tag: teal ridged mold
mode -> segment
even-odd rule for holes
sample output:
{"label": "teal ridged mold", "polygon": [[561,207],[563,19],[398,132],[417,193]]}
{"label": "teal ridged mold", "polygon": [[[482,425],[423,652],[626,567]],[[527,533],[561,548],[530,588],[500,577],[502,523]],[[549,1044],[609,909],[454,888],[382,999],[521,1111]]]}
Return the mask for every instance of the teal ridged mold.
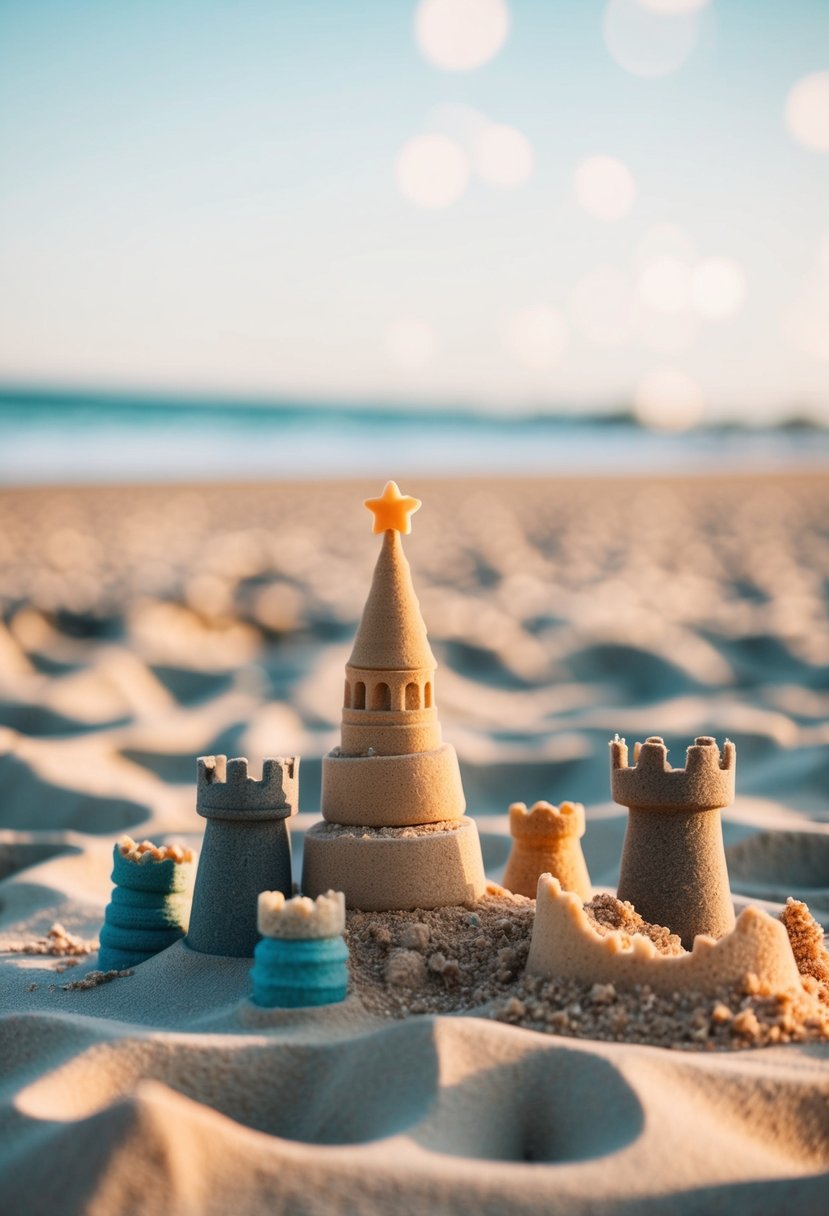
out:
{"label": "teal ridged mold", "polygon": [[187,899],[182,893],[186,888],[187,876],[183,865],[170,859],[140,863],[129,860],[115,845],[112,878],[115,884],[100,935],[99,966],[100,970],[120,970],[135,966],[165,949],[185,935]]}
{"label": "teal ridged mold", "polygon": [[294,1008],[332,1004],[345,1000],[348,986],[348,949],[343,939],[339,937],[304,940],[265,938],[257,943],[254,953],[254,964],[251,972],[253,983],[252,1001],[257,1005],[275,1008]]}

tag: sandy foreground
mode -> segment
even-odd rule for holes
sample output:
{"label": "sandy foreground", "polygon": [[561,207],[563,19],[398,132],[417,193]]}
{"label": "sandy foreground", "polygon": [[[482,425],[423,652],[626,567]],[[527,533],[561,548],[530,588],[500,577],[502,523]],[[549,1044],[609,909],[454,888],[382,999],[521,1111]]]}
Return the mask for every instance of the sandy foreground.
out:
{"label": "sandy foreground", "polygon": [[[569,1213],[826,1212],[829,1208],[829,1042],[810,1040],[754,1049],[744,1036],[689,1037],[672,1048],[581,1036],[578,1013],[539,1032],[495,1016],[495,1006],[392,1016],[356,989],[342,1006],[299,1012],[257,1010],[249,1001],[249,961],[199,955],[179,944],[108,984],[87,984],[110,884],[112,844],[123,833],[198,847],[203,822],[194,813],[195,756],[300,754],[301,812],[291,825],[296,860],[319,803],[320,757],[337,742],[343,673],[378,548],[360,501],[379,485],[347,483],[0,491],[0,944],[18,949],[0,954],[0,1210],[16,1214],[215,1213]],[[677,765],[697,733],[736,741],[738,799],[723,819],[736,910],[751,902],[774,913],[793,895],[829,926],[829,476],[660,479],[404,482],[424,503],[405,546],[440,667],[436,692],[445,737],[457,748],[490,879],[500,879],[509,848],[506,810],[511,801],[578,799],[588,809],[584,851],[595,888],[614,891],[626,814],[609,800],[607,740],[663,734]],[[505,970],[496,1004],[503,1009],[518,978]],[[19,952],[37,942],[76,954]]]}

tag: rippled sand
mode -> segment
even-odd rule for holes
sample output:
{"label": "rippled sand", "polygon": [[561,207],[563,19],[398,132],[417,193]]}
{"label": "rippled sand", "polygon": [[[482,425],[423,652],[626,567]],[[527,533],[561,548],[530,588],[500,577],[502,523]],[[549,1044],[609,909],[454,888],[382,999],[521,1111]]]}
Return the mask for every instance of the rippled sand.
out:
{"label": "rippled sand", "polygon": [[[307,1014],[266,1014],[249,1007],[246,961],[211,962],[179,945],[106,986],[65,991],[62,985],[94,967],[94,955],[63,975],[50,957],[7,955],[0,960],[0,1194],[10,1212],[547,1212],[649,1212],[824,1210],[829,1181],[829,1046],[798,1044],[739,1053],[677,1053],[645,1046],[572,1040],[471,1017],[413,1017],[389,1024],[350,999],[344,1007]],[[748,900],[775,911],[792,894],[829,924],[829,477],[800,477],[404,483],[425,501],[405,545],[440,668],[436,692],[445,735],[459,751],[470,812],[479,820],[488,873],[497,880],[508,852],[506,809],[512,801],[576,799],[587,804],[586,855],[594,885],[615,887],[626,813],[608,801],[607,739],[664,734],[677,764],[694,734],[729,735],[738,746],[738,802],[724,815],[729,867],[739,909]],[[58,921],[83,938],[96,937],[108,897],[112,839],[122,832],[199,844],[193,784],[196,754],[301,754],[301,808],[294,853],[319,804],[320,756],[337,742],[342,674],[378,547],[359,500],[378,489],[374,483],[0,492],[0,938],[32,938]]]}

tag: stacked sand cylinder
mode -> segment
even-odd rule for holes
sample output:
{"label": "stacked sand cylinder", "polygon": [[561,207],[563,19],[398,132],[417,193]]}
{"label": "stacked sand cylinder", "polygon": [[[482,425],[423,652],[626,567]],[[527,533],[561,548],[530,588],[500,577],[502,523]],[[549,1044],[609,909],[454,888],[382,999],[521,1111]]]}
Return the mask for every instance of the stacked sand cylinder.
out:
{"label": "stacked sand cylinder", "polygon": [[177,846],[157,846],[148,841],[138,844],[129,837],[124,837],[114,846],[112,879],[115,884],[100,935],[99,966],[101,970],[120,970],[134,967],[162,951],[184,936],[187,927],[189,867],[193,857],[190,851]]}
{"label": "stacked sand cylinder", "polygon": [[301,896],[286,900],[282,893],[268,891],[260,894],[258,904],[258,923],[262,938],[255,947],[252,972],[253,990],[252,999],[257,1005],[273,1008],[294,1008],[333,1004],[345,1000],[348,983],[348,949],[342,937],[345,927],[345,901],[342,892],[329,891],[314,900]]}
{"label": "stacked sand cylinder", "polygon": [[258,938],[257,921],[257,899],[262,890],[277,890],[290,897],[292,890],[291,856],[287,819],[298,811],[298,757],[265,759],[261,781],[248,777],[248,761],[244,758],[228,759],[224,756],[209,756],[198,759],[197,812],[207,820],[195,884],[187,945],[202,953],[251,958]]}
{"label": "stacked sand cylinder", "polygon": [[590,900],[592,894],[589,876],[580,841],[585,832],[584,807],[579,803],[563,802],[559,808],[545,801],[538,801],[529,811],[524,803],[511,804],[509,811],[510,828],[513,844],[503,877],[503,885],[513,893],[535,899],[539,876],[549,874],[558,879],[563,889],[574,892],[584,901]]}
{"label": "stacked sand cylinder", "polygon": [[680,937],[684,948],[690,949],[697,933],[720,939],[734,927],[735,921],[723,843],[720,810],[733,802],[735,783],[736,751],[733,743],[725,741],[721,754],[714,738],[701,736],[687,750],[686,768],[676,770],[668,764],[667,749],[661,737],[654,736],[635,746],[633,767],[629,766],[627,744],[617,736],[610,744],[612,799],[629,810],[617,895],[620,900],[629,901],[647,922],[666,926]]}
{"label": "stacked sand cylinder", "polygon": [[388,484],[382,497],[365,503],[375,512],[375,531],[385,534],[346,675],[340,746],[326,756],[322,765],[322,819],[305,836],[302,890],[311,897],[332,889],[344,892],[347,907],[370,911],[405,910],[456,905],[477,899],[486,887],[477,828],[465,813],[465,801],[455,749],[442,741],[435,700],[435,665],[401,540],[401,533],[410,531],[408,514],[420,504],[416,499],[402,498],[393,482]]}

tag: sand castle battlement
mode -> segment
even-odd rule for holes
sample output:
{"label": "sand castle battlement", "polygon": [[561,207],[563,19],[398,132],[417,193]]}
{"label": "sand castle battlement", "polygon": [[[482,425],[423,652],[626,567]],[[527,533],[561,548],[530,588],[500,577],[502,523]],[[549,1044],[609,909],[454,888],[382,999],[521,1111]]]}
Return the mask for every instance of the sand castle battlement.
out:
{"label": "sand castle battlement", "polygon": [[591,892],[590,878],[580,844],[586,826],[583,804],[566,801],[557,806],[545,801],[537,801],[529,811],[525,803],[513,803],[508,810],[512,847],[504,872],[503,885],[514,893],[534,899],[539,876],[544,873],[554,873],[566,890],[575,892],[583,899],[589,899]]}
{"label": "sand castle battlement", "polygon": [[616,802],[628,807],[655,808],[666,811],[721,808],[730,804],[734,797],[736,754],[734,744],[726,740],[721,752],[713,737],[701,736],[687,749],[686,768],[673,768],[668,762],[668,750],[661,736],[652,736],[634,747],[634,766],[629,766],[627,743],[617,735],[610,744],[612,796]]}
{"label": "sand castle battlement", "polygon": [[277,757],[264,759],[261,780],[249,776],[248,760],[243,757],[228,759],[223,755],[200,757],[197,762],[197,811],[205,817],[241,816],[246,817],[260,813],[269,818],[289,817],[297,812],[299,757]]}
{"label": "sand castle battlement", "polygon": [[523,802],[512,803],[509,809],[510,832],[513,837],[533,840],[553,836],[583,836],[585,832],[585,817],[583,804],[566,801],[557,806],[543,800],[535,803],[529,810]]}
{"label": "sand castle battlement", "polygon": [[182,845],[176,844],[165,844],[157,845],[148,840],[138,842],[125,833],[118,839],[118,850],[127,861],[142,865],[155,865],[168,861],[179,864],[192,862],[193,858],[192,850]]}
{"label": "sand castle battlement", "polygon": [[612,983],[622,988],[648,984],[654,992],[669,993],[685,989],[714,995],[725,987],[740,984],[750,972],[774,991],[801,990],[801,980],[784,925],[761,910],[750,906],[743,911],[730,932],[718,940],[707,936],[696,936],[691,950],[679,955],[663,955],[649,938],[638,934],[630,936],[617,930],[602,935],[591,923],[577,895],[564,891],[557,879],[543,874],[538,883],[535,921],[526,972],[546,978],[570,978],[586,984]]}
{"label": "sand castle battlement", "polygon": [[287,898],[280,891],[263,891],[258,898],[258,926],[263,938],[255,946],[252,974],[254,1004],[270,1008],[293,1008],[322,1005],[344,1001],[348,988],[348,948],[342,937],[345,927],[345,897],[341,891],[328,890],[314,899],[303,896]]}
{"label": "sand castle battlement", "polygon": [[342,892],[330,890],[312,899],[306,896],[287,897],[280,891],[267,891],[260,894],[258,900],[258,927],[261,934],[268,938],[306,940],[333,937],[342,933],[345,928],[345,899]]}
{"label": "sand castle battlement", "polygon": [[634,750],[635,765],[629,768],[626,743],[617,735],[610,743],[611,790],[614,801],[630,808],[620,868],[618,899],[632,903],[640,915],[650,923],[668,926],[689,950],[698,933],[720,938],[735,926],[723,843],[720,810],[734,798],[736,759],[736,748],[726,740],[721,752],[712,736],[699,736],[687,750],[686,768],[676,770],[668,764],[666,747],[661,737],[651,736]]}
{"label": "sand castle battlement", "polygon": [[247,758],[230,759],[221,755],[200,757],[197,764],[197,811],[207,822],[199,859],[187,945],[203,953],[243,957],[252,955],[257,939],[257,898],[261,891],[280,891],[289,897],[292,886],[291,855],[286,820],[298,811],[299,757],[277,757],[264,760],[261,780],[250,778]]}

